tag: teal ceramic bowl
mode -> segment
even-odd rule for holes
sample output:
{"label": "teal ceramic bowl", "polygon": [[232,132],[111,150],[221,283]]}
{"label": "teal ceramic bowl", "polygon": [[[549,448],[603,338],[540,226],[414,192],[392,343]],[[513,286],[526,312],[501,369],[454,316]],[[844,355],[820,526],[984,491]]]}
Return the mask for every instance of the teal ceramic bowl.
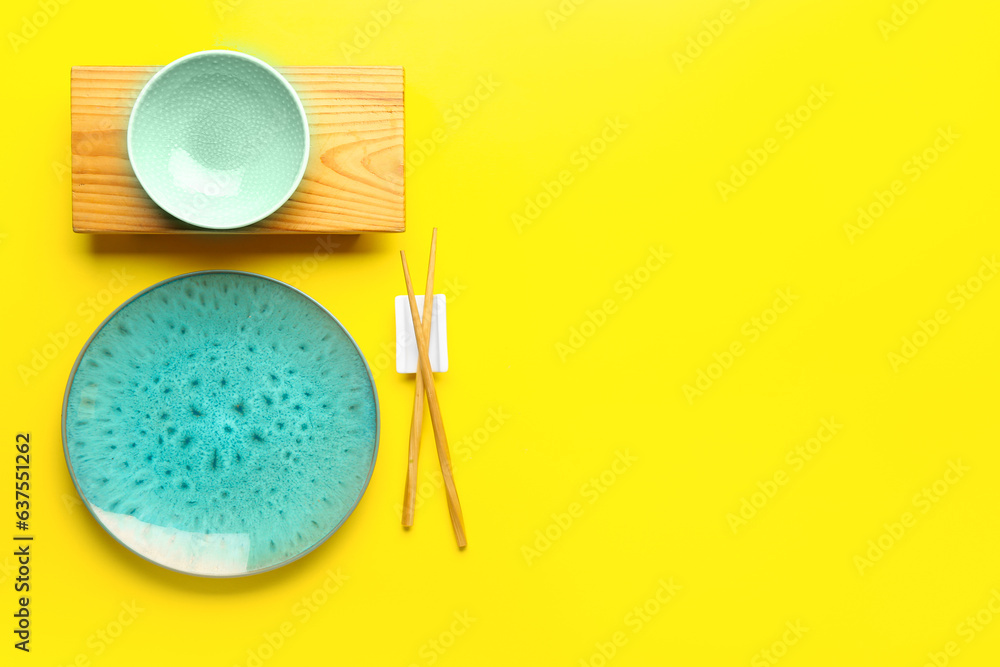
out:
{"label": "teal ceramic bowl", "polygon": [[226,230],[247,226],[272,214],[293,194],[303,175],[309,155],[309,133],[305,111],[294,89],[277,71],[259,59],[234,51],[212,50],[189,54],[160,69],[145,85],[132,108],[127,131],[127,149],[132,168],[145,191],[161,208],[184,222],[207,229]]}
{"label": "teal ceramic bowl", "polygon": [[365,359],[347,331],[326,309],[303,293],[279,281],[255,274],[230,271],[206,271],[174,277],[140,292],[109,316],[86,343],[71,373],[64,398],[62,430],[67,463],[80,497],[98,522],[123,545],[144,558],[172,570],[201,576],[228,577],[264,572],[293,561],[316,548],[342,525],[358,504],[373,472],[379,437],[379,409],[374,383]]}

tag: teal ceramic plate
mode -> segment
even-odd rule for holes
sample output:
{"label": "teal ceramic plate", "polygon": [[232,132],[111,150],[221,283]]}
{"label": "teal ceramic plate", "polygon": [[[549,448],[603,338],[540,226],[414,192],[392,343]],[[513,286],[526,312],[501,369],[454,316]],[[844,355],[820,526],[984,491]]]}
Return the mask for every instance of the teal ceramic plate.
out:
{"label": "teal ceramic plate", "polygon": [[329,537],[353,511],[369,482],[377,451],[379,423],[377,396],[369,368],[353,339],[332,315],[308,296],[278,281],[251,273],[212,271],[182,275],[152,286],[131,299],[105,320],[82,349],[70,376],[63,404],[63,438],[68,467],[82,499],[99,523],[124,546],[153,562],[176,571],[207,576],[236,576],[269,570],[301,557]]}
{"label": "teal ceramic plate", "polygon": [[232,229],[249,225],[271,214],[291,196],[302,178],[309,155],[309,133],[305,113],[297,94],[283,77],[266,63],[244,53],[217,50],[193,53],[176,60],[158,71],[145,85],[132,108],[127,131],[127,146],[130,163],[143,188],[160,207],[184,222],[211,229]]}

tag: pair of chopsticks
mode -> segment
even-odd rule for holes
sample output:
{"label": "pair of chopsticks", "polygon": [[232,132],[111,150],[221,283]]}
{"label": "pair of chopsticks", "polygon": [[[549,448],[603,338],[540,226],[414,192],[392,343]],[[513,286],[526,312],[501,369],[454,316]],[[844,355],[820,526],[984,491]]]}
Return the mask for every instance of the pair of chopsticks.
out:
{"label": "pair of chopsticks", "polygon": [[412,527],[416,494],[418,461],[423,420],[424,392],[426,394],[438,456],[445,487],[450,517],[459,548],[465,548],[467,543],[461,508],[453,477],[450,453],[442,419],[429,356],[429,343],[434,295],[433,289],[436,254],[437,228],[433,228],[422,315],[418,310],[405,253],[400,251],[414,331],[419,353],[413,412],[409,439],[408,462],[403,505],[402,523],[404,527]]}

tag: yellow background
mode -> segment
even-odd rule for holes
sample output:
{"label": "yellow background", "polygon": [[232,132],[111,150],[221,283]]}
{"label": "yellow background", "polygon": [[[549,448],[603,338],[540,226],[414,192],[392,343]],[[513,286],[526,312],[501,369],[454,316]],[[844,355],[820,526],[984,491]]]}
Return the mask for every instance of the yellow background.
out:
{"label": "yellow background", "polygon": [[[390,3],[246,0],[154,3],[69,0],[15,51],[11,40],[43,5],[12,0],[2,10],[4,87],[3,234],[3,480],[10,485],[15,433],[30,430],[33,440],[33,650],[28,657],[12,649],[10,555],[0,573],[4,664],[174,665],[314,665],[653,665],[922,665],[955,641],[949,665],[995,665],[1000,657],[1000,619],[960,635],[1000,586],[1000,520],[997,389],[1000,280],[990,281],[960,309],[950,295],[998,251],[997,3],[972,0],[909,2],[898,30],[887,32],[893,1],[722,0],[675,2],[588,0],[494,3],[397,0],[391,20],[356,53],[343,49]],[[132,294],[171,275],[208,268],[242,269],[291,280],[330,309],[356,338],[375,371],[382,411],[381,447],[371,486],[347,524],[316,552],[278,571],[234,580],[207,580],[168,572],[123,550],[76,501],[60,443],[60,407],[67,374],[84,340],[104,316]],[[320,239],[94,238],[71,233],[68,163],[70,65],[165,64],[187,52],[216,47],[241,49],[277,65],[388,64],[406,67],[406,145],[411,158],[442,127],[448,134],[407,177],[407,233],[351,239],[324,261],[308,263]],[[420,282],[432,226],[440,227],[438,287],[449,296],[450,371],[438,379],[471,546],[462,554],[454,546],[428,427],[420,474],[431,490],[408,533],[398,526],[413,379],[394,372],[392,298],[403,290],[397,250],[405,248]],[[773,136],[779,149],[725,202],[716,184]],[[906,189],[853,244],[844,228],[898,178]],[[831,418],[843,426],[800,471],[785,457]],[[81,328],[38,374],[24,382],[17,370],[71,323]],[[949,318],[908,363],[894,368],[889,359],[941,308]],[[903,170],[948,127],[959,137],[915,182]],[[832,94],[788,139],[776,124],[808,101],[813,85]],[[638,629],[630,610],[647,603],[670,578],[682,588]],[[447,111],[474,93],[481,76],[499,83],[456,128]],[[349,579],[305,620],[299,605],[338,570]],[[969,469],[933,503],[914,498],[945,476],[951,460]],[[577,153],[617,119],[627,127],[591,161]],[[734,533],[730,519],[762,486],[776,492]],[[701,54],[679,67],[676,58],[708,25]],[[775,321],[767,312],[779,289],[798,297]],[[553,201],[538,195],[565,169],[573,179]],[[660,245],[673,256],[656,272],[638,270]],[[528,226],[517,227],[528,198],[548,204]],[[721,373],[710,365],[737,341],[744,351]],[[701,370],[718,376],[702,396],[686,399]],[[870,567],[857,564],[879,538],[890,547]],[[907,511],[915,518],[899,539],[884,536]],[[294,631],[277,650],[260,649],[284,625]],[[132,601],[143,610],[123,630],[114,624]],[[4,491],[2,531],[13,533],[12,500]],[[613,311],[598,328],[583,324],[609,301]],[[106,292],[115,270],[132,276],[124,290]],[[494,433],[485,432],[491,409],[510,415]],[[649,279],[626,300],[625,276]],[[479,450],[460,456],[463,438],[479,438]],[[574,330],[592,334],[566,354]],[[635,461],[608,473],[626,451]],[[808,630],[799,638],[784,631],[797,623]],[[93,314],[81,303],[104,298]],[[765,332],[753,318],[772,318]]]}

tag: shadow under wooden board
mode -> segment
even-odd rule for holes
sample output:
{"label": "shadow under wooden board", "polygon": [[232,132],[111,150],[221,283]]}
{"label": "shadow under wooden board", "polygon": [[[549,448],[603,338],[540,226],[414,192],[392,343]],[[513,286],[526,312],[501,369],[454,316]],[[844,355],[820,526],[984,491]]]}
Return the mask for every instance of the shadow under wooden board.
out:
{"label": "shadow under wooden board", "polygon": [[[235,233],[327,234],[331,233],[398,232],[405,231],[403,67],[277,67],[301,98],[310,126],[310,157],[302,182],[288,201],[269,217]],[[71,76],[72,221],[74,231],[92,233],[215,233],[190,226],[165,213],[148,197],[135,176],[127,156],[126,133],[131,108],[143,85],[160,67],[72,67]]]}

